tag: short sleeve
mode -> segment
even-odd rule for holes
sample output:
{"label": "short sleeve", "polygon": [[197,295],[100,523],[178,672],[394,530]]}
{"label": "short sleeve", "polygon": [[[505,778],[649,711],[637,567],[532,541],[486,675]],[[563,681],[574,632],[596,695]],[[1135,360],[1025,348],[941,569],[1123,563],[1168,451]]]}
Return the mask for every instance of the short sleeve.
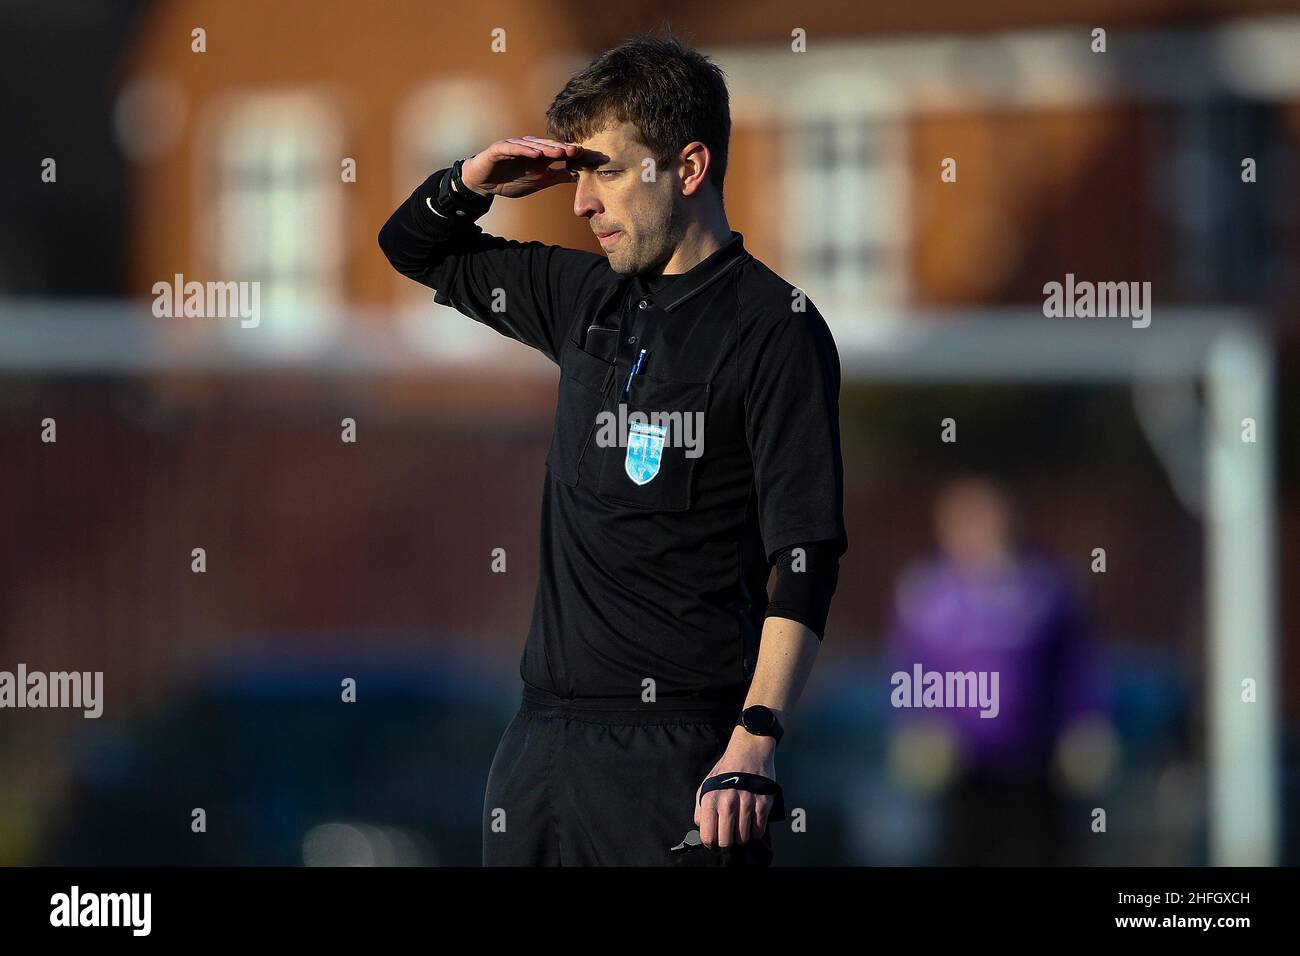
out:
{"label": "short sleeve", "polygon": [[806,312],[793,312],[761,321],[750,338],[742,344],[746,430],[753,463],[758,512],[765,553],[770,560],[787,546],[813,541],[831,541],[840,555],[848,545],[843,519],[843,471],[839,425],[840,364],[836,346],[823,317],[809,304]]}

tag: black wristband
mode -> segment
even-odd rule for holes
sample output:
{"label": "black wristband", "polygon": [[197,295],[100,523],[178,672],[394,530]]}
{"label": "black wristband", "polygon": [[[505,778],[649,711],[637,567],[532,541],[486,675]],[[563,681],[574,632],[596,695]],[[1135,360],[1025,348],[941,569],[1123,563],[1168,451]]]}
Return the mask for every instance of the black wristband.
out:
{"label": "black wristband", "polygon": [[[492,203],[493,195],[481,196],[466,187],[461,177],[461,170],[464,160],[460,159],[453,164],[442,177],[434,203],[436,207],[435,211],[449,219],[473,221],[487,212]],[[451,188],[454,181],[455,189]]]}

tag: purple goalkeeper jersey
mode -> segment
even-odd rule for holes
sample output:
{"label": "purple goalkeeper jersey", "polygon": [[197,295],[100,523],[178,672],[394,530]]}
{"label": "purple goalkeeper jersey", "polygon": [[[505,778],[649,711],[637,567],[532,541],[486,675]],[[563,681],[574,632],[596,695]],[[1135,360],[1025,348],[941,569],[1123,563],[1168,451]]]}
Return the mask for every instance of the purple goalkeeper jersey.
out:
{"label": "purple goalkeeper jersey", "polygon": [[[1016,769],[1042,771],[1058,734],[1071,719],[1102,707],[1095,651],[1082,602],[1066,574],[1045,556],[1023,555],[1010,570],[971,573],[939,557],[909,567],[899,581],[886,653],[892,675],[907,674],[909,688],[920,675],[937,674],[949,688],[957,685],[945,675],[974,673],[988,691],[996,687],[995,709],[968,700],[960,707],[957,696],[937,697],[945,706],[924,706],[919,689],[908,695],[896,689],[895,706],[902,697],[909,706],[893,711],[895,720],[938,719],[955,734],[960,751],[970,766],[983,770]],[[967,688],[977,685],[968,677]]]}

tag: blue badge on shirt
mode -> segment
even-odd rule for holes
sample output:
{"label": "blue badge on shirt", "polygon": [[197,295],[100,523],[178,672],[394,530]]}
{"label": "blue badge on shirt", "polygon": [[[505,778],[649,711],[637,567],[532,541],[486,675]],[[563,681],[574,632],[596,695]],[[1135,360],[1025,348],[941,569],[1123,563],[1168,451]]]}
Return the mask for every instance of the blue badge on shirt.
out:
{"label": "blue badge on shirt", "polygon": [[667,428],[660,426],[631,422],[629,428],[625,466],[625,471],[634,483],[639,486],[647,484],[659,473]]}

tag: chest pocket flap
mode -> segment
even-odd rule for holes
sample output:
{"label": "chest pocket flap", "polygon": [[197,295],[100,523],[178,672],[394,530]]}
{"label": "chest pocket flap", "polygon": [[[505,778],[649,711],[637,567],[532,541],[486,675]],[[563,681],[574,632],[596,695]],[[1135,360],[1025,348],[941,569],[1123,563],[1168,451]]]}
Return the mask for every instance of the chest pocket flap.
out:
{"label": "chest pocket flap", "polygon": [[630,396],[625,399],[626,411],[618,410],[617,447],[598,447],[595,452],[600,458],[596,491],[602,497],[637,508],[673,511],[688,510],[692,502],[695,469],[704,451],[704,423],[710,388],[706,383],[679,382],[639,375],[633,381]]}

